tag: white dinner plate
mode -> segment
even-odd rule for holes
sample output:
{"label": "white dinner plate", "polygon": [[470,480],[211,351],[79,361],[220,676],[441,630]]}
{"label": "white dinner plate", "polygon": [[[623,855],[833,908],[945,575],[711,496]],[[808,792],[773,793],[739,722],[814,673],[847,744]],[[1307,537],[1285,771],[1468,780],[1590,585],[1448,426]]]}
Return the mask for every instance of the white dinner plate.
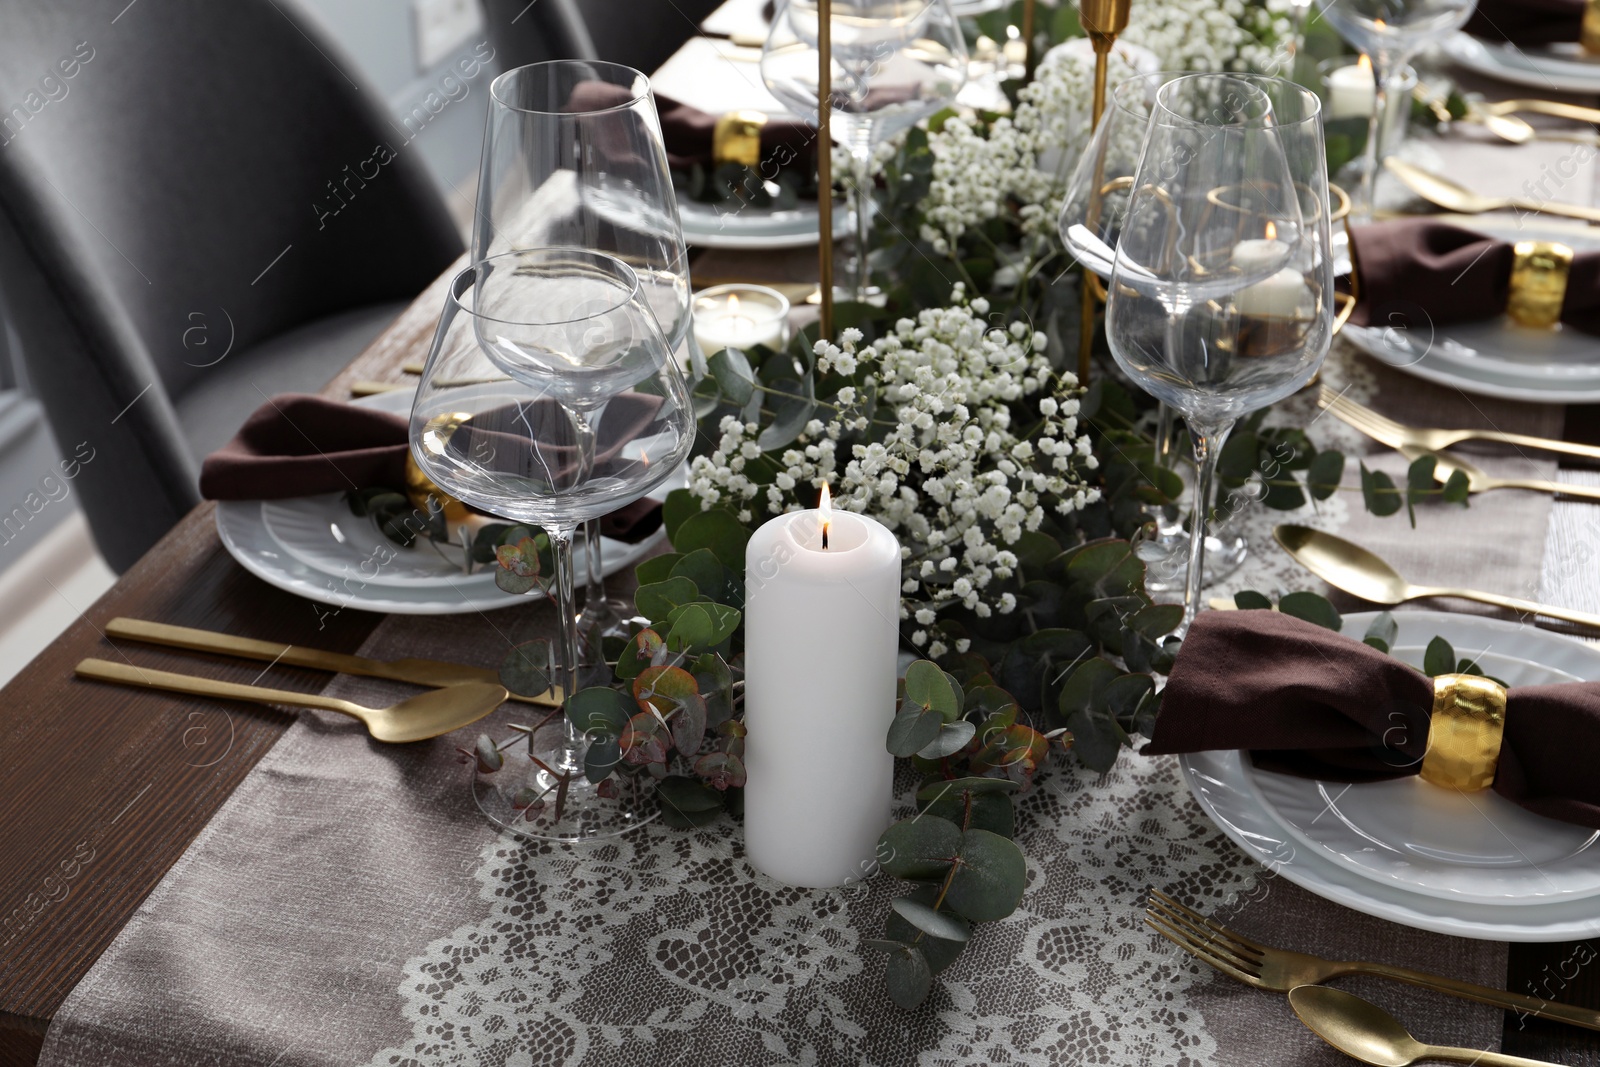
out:
{"label": "white dinner plate", "polygon": [[[793,209],[776,210],[724,207],[681,199],[679,207],[685,240],[690,245],[712,249],[755,250],[800,248],[818,244],[820,235],[820,215],[814,203],[805,203]],[[834,214],[835,238],[842,240],[851,234],[852,217],[843,204],[836,204]]]}
{"label": "white dinner plate", "polygon": [[1545,90],[1584,93],[1600,92],[1600,62],[1584,55],[1576,43],[1525,47],[1481,40],[1461,31],[1445,40],[1440,47],[1451,60],[1475,72],[1504,81]]}
{"label": "white dinner plate", "polygon": [[[450,614],[501,609],[527,600],[496,588],[492,570],[482,568],[471,576],[460,575],[429,547],[420,544],[407,550],[385,539],[371,521],[353,517],[340,494],[327,494],[290,501],[219,501],[215,521],[224,546],[242,566],[273,586],[323,604],[392,614]],[[636,544],[604,539],[604,572],[608,576],[638,564],[666,539],[665,529],[659,530]],[[396,413],[409,413],[412,397],[411,391],[393,391],[352,401]],[[587,570],[581,543],[573,553],[580,584]],[[683,484],[681,474],[655,490],[660,497]],[[347,539],[342,544],[327,524],[336,525]],[[287,544],[274,534],[289,536]]]}
{"label": "white dinner plate", "polygon": [[[1467,797],[1436,790],[1421,813],[1404,791],[1434,788],[1418,781],[1326,785],[1254,769],[1242,752],[1211,752],[1180,758],[1189,788],[1216,823],[1250,855],[1279,874],[1321,896],[1363,912],[1422,929],[1462,936],[1513,941],[1573,941],[1600,934],[1600,908],[1584,888],[1595,881],[1590,848],[1575,846],[1593,835],[1588,830],[1530,815],[1489,792]],[[1446,637],[1461,655],[1494,656],[1495,670],[1511,672],[1508,681],[1600,677],[1600,649],[1534,628],[1482,617],[1418,611],[1397,613],[1397,647],[1412,659],[1433,635]],[[1518,878],[1526,886],[1537,863],[1554,871],[1560,892],[1543,885],[1538,900],[1518,902],[1500,895]],[[1403,863],[1426,865],[1447,881],[1422,891]],[[1522,854],[1493,845],[1495,827],[1514,833]],[[1347,615],[1346,630],[1359,636],[1375,615]],[[1334,814],[1305,813],[1308,799],[1320,798],[1319,810],[1334,798]]]}
{"label": "white dinner plate", "polygon": [[[1542,330],[1519,326],[1505,317],[1433,327],[1403,302],[1396,305],[1405,328],[1346,326],[1340,333],[1372,357],[1415,376],[1476,394],[1545,403],[1600,402],[1600,337],[1569,328]],[[1506,241],[1545,240],[1562,242],[1578,251],[1600,251],[1600,233],[1558,223],[1517,225],[1514,221],[1446,216],[1445,221]]]}

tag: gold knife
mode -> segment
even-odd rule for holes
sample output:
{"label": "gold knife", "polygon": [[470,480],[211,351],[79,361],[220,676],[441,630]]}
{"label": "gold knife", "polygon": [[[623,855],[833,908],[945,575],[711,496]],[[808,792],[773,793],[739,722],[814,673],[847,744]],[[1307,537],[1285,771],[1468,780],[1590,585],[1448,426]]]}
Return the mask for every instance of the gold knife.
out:
{"label": "gold knife", "polygon": [[[423,659],[380,660],[166,624],[122,617],[111,619],[104,628],[108,636],[194,651],[211,652],[268,662],[348,674],[388,679],[428,687],[444,687],[472,683],[501,684],[496,670]],[[510,700],[550,707],[561,706],[559,687],[531,698],[513,694]]]}

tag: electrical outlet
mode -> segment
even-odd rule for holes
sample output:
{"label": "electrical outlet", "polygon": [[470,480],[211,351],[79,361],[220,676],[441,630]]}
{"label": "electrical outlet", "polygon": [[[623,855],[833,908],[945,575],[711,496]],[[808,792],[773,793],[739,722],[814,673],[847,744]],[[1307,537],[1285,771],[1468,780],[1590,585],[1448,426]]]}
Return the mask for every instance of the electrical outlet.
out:
{"label": "electrical outlet", "polygon": [[483,30],[483,19],[478,0],[413,0],[412,7],[416,46],[416,57],[419,70],[425,73]]}

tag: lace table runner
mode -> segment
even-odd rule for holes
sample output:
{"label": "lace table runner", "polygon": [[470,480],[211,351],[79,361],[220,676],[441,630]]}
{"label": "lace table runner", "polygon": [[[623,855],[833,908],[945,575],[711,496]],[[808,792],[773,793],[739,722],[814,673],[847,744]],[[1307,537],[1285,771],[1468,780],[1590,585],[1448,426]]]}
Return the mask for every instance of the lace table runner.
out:
{"label": "lace table runner", "polygon": [[[457,752],[478,730],[421,746],[377,746],[348,720],[306,712],[253,771],[67,1000],[45,1041],[43,1064],[444,1065],[1054,1064],[1331,1064],[1346,1062],[1298,1025],[1283,998],[1248,989],[1193,962],[1142,926],[1140,905],[1147,886],[1162,888],[1263,940],[1326,954],[1407,964],[1496,986],[1505,982],[1505,945],[1415,932],[1317,899],[1248,860],[1199,812],[1170,761],[1127,756],[1110,776],[1057,771],[1024,801],[1019,822],[1031,880],[1020,911],[1006,921],[979,925],[972,944],[916,1013],[893,1008],[882,986],[883,957],[859,951],[860,939],[878,935],[898,883],[881,876],[852,891],[786,890],[743,863],[738,825],[728,820],[691,834],[652,826],[627,839],[576,848],[546,847],[497,836],[474,809]],[[1537,586],[1549,511],[1543,499],[1520,493],[1475,499],[1470,513],[1423,508],[1414,532],[1402,516],[1376,521],[1342,498],[1288,517],[1254,505],[1240,515],[1256,555],[1230,587],[1316,588],[1269,544],[1271,524],[1294,520],[1342,529],[1426,580],[1463,580],[1509,593]],[[482,616],[386,619],[361,651],[376,656],[426,655],[488,665],[548,622],[537,605]],[[1344,358],[1329,365],[1329,380],[1412,420],[1468,402],[1505,429],[1558,433],[1557,410],[1467,400]],[[1397,1011],[1419,1034],[1464,1045],[1498,1048],[1501,1013],[1394,984],[1351,985]],[[410,691],[378,680],[338,677],[329,693],[380,704]],[[1366,452],[1347,432],[1318,423],[1317,440]]]}

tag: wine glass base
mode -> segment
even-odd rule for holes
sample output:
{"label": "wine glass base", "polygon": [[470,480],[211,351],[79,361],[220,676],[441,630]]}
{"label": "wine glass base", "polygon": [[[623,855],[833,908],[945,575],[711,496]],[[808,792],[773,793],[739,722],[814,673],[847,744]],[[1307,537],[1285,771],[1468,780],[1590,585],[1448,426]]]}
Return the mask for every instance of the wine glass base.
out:
{"label": "wine glass base", "polygon": [[[1151,594],[1175,594],[1181,599],[1185,589],[1188,560],[1188,540],[1182,537],[1166,554],[1159,554],[1166,542],[1155,539],[1140,543],[1136,553],[1146,564],[1145,590]],[[1226,533],[1220,536],[1208,535],[1206,539],[1205,580],[1207,585],[1225,578],[1236,572],[1249,556],[1249,543],[1240,535]]]}
{"label": "wine glass base", "polygon": [[556,813],[559,779],[532,763],[524,744],[519,743],[503,751],[504,765],[490,776],[472,770],[472,794],[477,807],[493,825],[524,839],[572,843],[623,835],[655,821],[659,816],[652,785],[643,779],[607,780],[619,793],[614,797],[605,796],[578,771],[568,782],[559,817]]}

